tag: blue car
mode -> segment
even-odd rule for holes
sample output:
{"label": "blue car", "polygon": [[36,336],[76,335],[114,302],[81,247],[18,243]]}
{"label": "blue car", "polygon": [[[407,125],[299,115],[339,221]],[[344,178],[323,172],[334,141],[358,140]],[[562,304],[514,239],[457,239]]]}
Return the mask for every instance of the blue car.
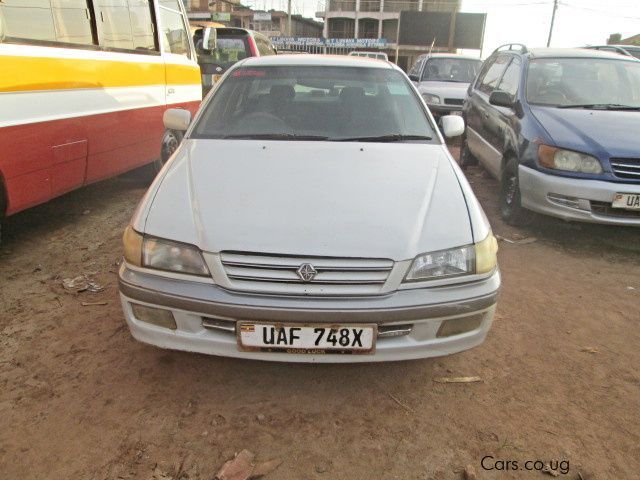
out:
{"label": "blue car", "polygon": [[470,87],[462,113],[467,126],[461,149],[461,163],[463,167],[479,163],[500,181],[500,204],[503,220],[512,225],[524,224],[530,220],[532,211],[568,220],[608,224],[640,226],[640,60],[611,53],[582,49],[527,49],[524,45],[511,44],[499,48],[485,61],[479,74]]}

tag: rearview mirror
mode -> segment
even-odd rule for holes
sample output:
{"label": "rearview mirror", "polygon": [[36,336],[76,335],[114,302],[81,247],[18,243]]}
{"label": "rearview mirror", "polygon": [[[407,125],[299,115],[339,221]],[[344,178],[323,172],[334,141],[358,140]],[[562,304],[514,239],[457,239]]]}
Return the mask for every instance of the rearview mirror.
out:
{"label": "rearview mirror", "polygon": [[450,138],[459,136],[463,134],[465,129],[465,125],[464,121],[462,117],[457,115],[448,115],[441,117],[442,130],[446,138]]}
{"label": "rearview mirror", "polygon": [[169,109],[164,112],[163,117],[163,122],[166,129],[179,131],[183,132],[187,130],[191,121],[191,114],[188,110],[180,109]]}
{"label": "rearview mirror", "polygon": [[212,27],[203,28],[203,39],[202,46],[203,50],[208,51],[214,51],[217,47],[217,32],[216,28]]}
{"label": "rearview mirror", "polygon": [[495,90],[490,94],[489,103],[492,105],[504,107],[509,108],[513,108],[514,102],[512,96],[508,93],[504,91],[499,90]]}

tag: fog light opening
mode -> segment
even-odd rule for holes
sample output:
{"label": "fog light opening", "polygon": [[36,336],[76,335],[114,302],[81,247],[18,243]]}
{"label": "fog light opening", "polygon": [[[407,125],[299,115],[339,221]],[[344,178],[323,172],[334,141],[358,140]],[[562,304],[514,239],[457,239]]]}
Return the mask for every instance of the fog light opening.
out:
{"label": "fog light opening", "polygon": [[480,326],[484,318],[484,314],[478,314],[465,317],[446,320],[442,322],[437,332],[436,337],[439,338],[463,334],[478,329]]}
{"label": "fog light opening", "polygon": [[575,197],[571,197],[563,195],[551,193],[547,193],[547,197],[550,202],[555,204],[581,210],[590,211],[591,209],[591,205],[589,200]]}
{"label": "fog light opening", "polygon": [[176,330],[177,326],[172,312],[168,310],[131,303],[131,306],[134,317],[139,321],[151,324],[159,327]]}

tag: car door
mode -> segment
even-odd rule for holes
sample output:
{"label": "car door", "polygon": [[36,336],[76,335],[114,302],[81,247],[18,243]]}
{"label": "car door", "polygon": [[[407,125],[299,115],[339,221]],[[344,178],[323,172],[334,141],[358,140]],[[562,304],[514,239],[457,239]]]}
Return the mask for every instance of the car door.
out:
{"label": "car door", "polygon": [[[514,109],[502,106],[490,105],[488,110],[489,114],[487,121],[485,123],[484,131],[485,138],[494,151],[500,152],[500,162],[491,162],[490,168],[492,173],[498,177],[501,175],[502,159],[504,153],[510,145],[515,145],[515,132],[518,128],[518,118]],[[514,56],[504,71],[496,89],[508,93],[513,101],[517,95],[521,76],[522,62],[519,57]]]}
{"label": "car door", "polygon": [[491,136],[496,130],[496,117],[495,108],[489,104],[489,96],[497,87],[512,56],[507,54],[499,54],[494,58],[487,60],[469,96],[470,104],[466,115],[468,124],[467,133],[467,142],[471,152],[487,170],[497,177],[500,173],[500,168],[502,153],[494,147]]}

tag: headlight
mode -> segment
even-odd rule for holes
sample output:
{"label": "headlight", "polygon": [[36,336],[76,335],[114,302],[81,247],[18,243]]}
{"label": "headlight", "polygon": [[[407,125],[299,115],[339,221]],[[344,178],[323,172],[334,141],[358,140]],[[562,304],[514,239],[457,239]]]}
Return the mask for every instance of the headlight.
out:
{"label": "headlight", "polygon": [[130,264],[155,269],[195,275],[209,275],[209,271],[205,263],[200,250],[193,246],[185,244],[162,239],[144,237],[129,226],[124,233],[125,260]]}
{"label": "headlight", "polygon": [[415,258],[405,278],[405,282],[432,280],[467,275],[489,273],[497,266],[497,241],[491,233],[483,240],[473,245],[469,245],[420,255]]}
{"label": "headlight", "polygon": [[583,173],[598,174],[603,172],[602,166],[598,160],[591,156],[577,152],[557,148],[545,145],[540,145],[538,149],[538,155],[540,164],[545,167],[559,170]]}
{"label": "headlight", "polygon": [[436,105],[441,103],[440,98],[439,96],[427,93],[422,93],[422,95],[424,99],[427,104],[436,104]]}

